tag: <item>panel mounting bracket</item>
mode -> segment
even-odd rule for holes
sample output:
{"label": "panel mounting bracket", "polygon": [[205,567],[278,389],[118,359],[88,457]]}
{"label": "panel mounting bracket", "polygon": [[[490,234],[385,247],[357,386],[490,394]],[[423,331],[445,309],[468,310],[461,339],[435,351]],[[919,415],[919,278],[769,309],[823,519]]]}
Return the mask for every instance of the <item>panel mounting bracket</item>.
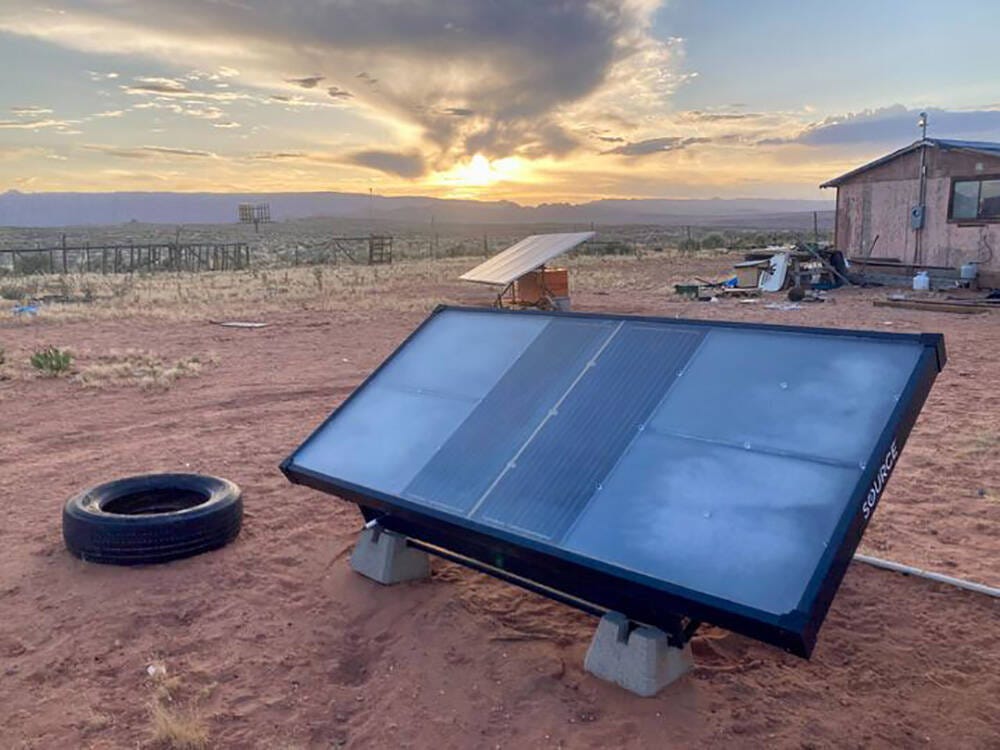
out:
{"label": "panel mounting bracket", "polygon": [[[657,628],[635,624],[619,612],[609,612],[601,618],[585,658],[585,669],[599,678],[612,682],[642,697],[652,697],[662,689],[682,676],[694,666],[690,644],[674,645],[674,637]],[[688,632],[686,626],[679,634]]]}

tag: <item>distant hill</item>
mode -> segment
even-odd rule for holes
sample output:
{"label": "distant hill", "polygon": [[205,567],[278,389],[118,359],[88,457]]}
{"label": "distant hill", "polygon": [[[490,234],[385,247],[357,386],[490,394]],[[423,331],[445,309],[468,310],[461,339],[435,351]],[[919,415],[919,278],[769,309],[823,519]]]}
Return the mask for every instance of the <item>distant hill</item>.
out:
{"label": "distant hill", "polygon": [[418,196],[389,197],[329,192],[260,194],[180,193],[121,192],[117,193],[25,193],[9,191],[0,195],[0,226],[35,227],[117,224],[132,221],[165,224],[235,223],[239,203],[270,203],[273,221],[314,217],[367,218],[372,211],[380,219],[416,222],[467,223],[668,224],[767,226],[801,225],[811,211],[832,212],[833,201],[765,199],[604,199],[579,204],[549,203],[533,207],[510,202],[443,199]]}

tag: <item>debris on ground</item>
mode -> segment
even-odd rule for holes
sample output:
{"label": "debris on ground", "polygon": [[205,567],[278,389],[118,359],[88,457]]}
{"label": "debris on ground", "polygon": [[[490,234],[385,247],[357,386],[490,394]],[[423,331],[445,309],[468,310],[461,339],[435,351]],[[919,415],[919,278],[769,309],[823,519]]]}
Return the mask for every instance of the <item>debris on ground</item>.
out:
{"label": "debris on ground", "polygon": [[218,325],[224,327],[246,329],[257,329],[267,327],[269,324],[265,322],[247,321],[222,321],[210,320],[210,324]]}
{"label": "debris on ground", "polygon": [[961,314],[980,314],[994,310],[1000,309],[998,305],[975,301],[968,301],[900,298],[896,297],[892,297],[882,300],[873,300],[873,305],[877,307],[887,307]]}

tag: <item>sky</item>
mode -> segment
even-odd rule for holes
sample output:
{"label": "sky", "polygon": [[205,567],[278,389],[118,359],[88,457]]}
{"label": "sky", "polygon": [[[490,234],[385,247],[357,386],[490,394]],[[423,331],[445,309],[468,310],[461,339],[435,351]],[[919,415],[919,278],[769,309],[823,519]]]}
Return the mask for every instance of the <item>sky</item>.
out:
{"label": "sky", "polygon": [[928,111],[930,136],[1000,141],[1000,79],[995,74],[995,30],[1000,24],[1000,2],[979,0],[956,6],[927,0],[383,0],[1,0],[0,5],[0,191],[335,191],[516,201],[525,204],[616,197],[696,198],[719,197],[832,198],[818,184],[919,137],[918,112]]}

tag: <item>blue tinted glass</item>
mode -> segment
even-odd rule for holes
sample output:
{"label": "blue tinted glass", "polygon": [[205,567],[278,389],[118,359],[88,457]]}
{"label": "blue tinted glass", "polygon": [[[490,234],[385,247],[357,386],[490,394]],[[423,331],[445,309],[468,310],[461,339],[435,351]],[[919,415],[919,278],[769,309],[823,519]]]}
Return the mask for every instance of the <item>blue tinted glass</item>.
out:
{"label": "blue tinted glass", "polygon": [[695,591],[779,615],[796,608],[829,543],[835,527],[924,349],[912,338],[885,339],[647,321],[448,310],[434,316],[355,396],[293,455],[292,466],[449,513],[458,521],[473,521]]}
{"label": "blue tinted glass", "polygon": [[860,470],[659,435],[647,428],[631,446],[564,541],[567,549],[699,592],[779,614],[794,610],[826,547],[846,501],[859,478]]}

